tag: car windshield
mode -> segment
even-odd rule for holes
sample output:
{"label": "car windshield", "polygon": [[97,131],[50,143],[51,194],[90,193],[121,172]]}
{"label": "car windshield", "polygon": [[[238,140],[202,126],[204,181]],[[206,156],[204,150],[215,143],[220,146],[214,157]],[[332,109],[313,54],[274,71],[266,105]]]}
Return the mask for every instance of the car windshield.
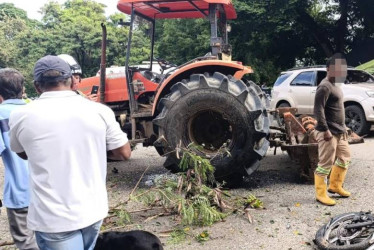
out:
{"label": "car windshield", "polygon": [[284,73],[279,76],[274,84],[274,86],[277,86],[283,83],[292,73]]}
{"label": "car windshield", "polygon": [[347,74],[346,83],[349,84],[368,83],[374,83],[374,77],[367,73],[363,71],[359,70],[348,70]]}

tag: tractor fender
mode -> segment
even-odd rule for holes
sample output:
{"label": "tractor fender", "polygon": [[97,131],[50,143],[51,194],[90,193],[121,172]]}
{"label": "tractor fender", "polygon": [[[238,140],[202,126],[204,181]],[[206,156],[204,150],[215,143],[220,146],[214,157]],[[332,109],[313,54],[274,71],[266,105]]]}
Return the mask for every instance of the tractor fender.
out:
{"label": "tractor fender", "polygon": [[225,75],[231,75],[237,79],[241,79],[244,75],[249,73],[253,73],[252,68],[248,66],[244,66],[241,64],[234,62],[225,61],[217,60],[204,60],[185,65],[172,73],[168,78],[159,85],[155,97],[152,111],[152,115],[154,118],[157,113],[157,106],[159,101],[166,95],[170,93],[170,90],[173,85],[185,79],[189,79],[191,74],[202,74],[206,72],[211,73],[217,72],[221,73]]}

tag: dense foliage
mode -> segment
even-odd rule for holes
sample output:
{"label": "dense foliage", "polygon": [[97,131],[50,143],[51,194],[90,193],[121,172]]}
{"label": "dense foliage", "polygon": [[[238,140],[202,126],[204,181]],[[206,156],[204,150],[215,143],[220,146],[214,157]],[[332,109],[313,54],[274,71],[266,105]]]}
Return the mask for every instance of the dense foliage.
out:
{"label": "dense foliage", "polygon": [[[348,64],[358,65],[374,58],[374,5],[371,0],[233,0],[238,14],[238,19],[230,21],[233,30],[230,34],[230,42],[233,46],[233,58],[253,67],[255,71],[251,78],[259,83],[272,83],[280,71],[295,66],[325,63],[326,58],[335,52],[343,52],[348,55]],[[128,20],[128,16],[118,13],[105,18],[104,5],[90,0],[67,0],[62,6],[56,2],[50,2],[41,9],[43,17],[41,21],[27,19],[26,12],[9,3],[0,4],[0,67],[16,67],[26,76],[28,83],[27,89],[29,93],[33,90],[31,73],[35,60],[47,54],[56,54],[67,53],[75,57],[82,67],[85,76],[93,76],[97,71],[100,64],[101,22],[106,22],[108,33],[107,65],[123,65],[125,61],[128,32],[128,26],[119,26],[120,19]],[[156,37],[155,56],[180,64],[198,56],[202,56],[210,51],[209,44],[209,21],[202,19],[197,20],[170,20],[156,21]],[[131,62],[136,64],[150,58],[150,26],[145,23],[138,22],[134,37],[134,47],[131,52]]]}

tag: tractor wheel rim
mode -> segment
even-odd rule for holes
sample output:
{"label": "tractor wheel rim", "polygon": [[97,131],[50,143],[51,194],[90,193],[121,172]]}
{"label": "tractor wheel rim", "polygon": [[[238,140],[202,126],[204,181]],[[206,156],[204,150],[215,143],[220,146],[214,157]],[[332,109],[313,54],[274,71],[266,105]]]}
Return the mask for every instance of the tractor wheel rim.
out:
{"label": "tractor wheel rim", "polygon": [[189,124],[189,141],[202,146],[206,153],[215,153],[226,144],[225,148],[230,148],[232,144],[233,140],[233,128],[229,121],[223,117],[221,113],[214,111],[209,110],[207,111],[202,111],[198,113],[190,119]]}

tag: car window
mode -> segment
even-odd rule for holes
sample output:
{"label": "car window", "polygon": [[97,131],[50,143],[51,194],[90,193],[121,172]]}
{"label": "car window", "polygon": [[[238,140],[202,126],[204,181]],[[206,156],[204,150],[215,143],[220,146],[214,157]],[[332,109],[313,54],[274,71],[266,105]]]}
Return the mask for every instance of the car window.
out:
{"label": "car window", "polygon": [[297,76],[295,78],[291,83],[290,85],[293,86],[314,86],[314,71],[305,71],[307,72],[302,72]]}
{"label": "car window", "polygon": [[317,81],[316,79],[317,86],[319,85],[324,78],[326,78],[327,72],[325,71],[317,71]]}
{"label": "car window", "polygon": [[348,70],[347,74],[347,78],[345,83],[353,84],[362,83],[374,83],[374,77],[367,73],[363,71],[359,70]]}
{"label": "car window", "polygon": [[284,73],[279,76],[274,84],[274,86],[277,86],[283,83],[292,73]]}

